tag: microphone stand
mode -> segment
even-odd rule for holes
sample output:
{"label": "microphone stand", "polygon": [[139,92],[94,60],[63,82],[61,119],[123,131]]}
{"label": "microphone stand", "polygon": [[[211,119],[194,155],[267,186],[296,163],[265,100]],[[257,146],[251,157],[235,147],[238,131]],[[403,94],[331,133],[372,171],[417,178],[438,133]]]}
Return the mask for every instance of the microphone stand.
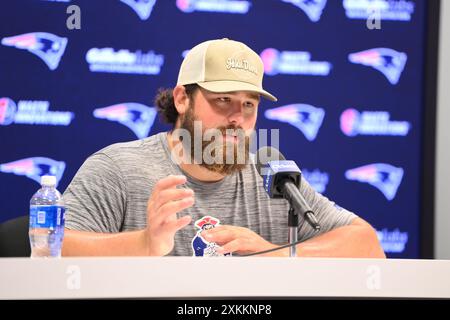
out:
{"label": "microphone stand", "polygon": [[[293,207],[291,206],[289,210],[288,221],[289,232],[288,239],[290,244],[295,244],[298,240],[298,232],[299,220],[298,215],[295,211]],[[298,256],[296,254],[297,250],[296,245],[293,245],[289,247],[290,253],[289,257],[294,257]]]}

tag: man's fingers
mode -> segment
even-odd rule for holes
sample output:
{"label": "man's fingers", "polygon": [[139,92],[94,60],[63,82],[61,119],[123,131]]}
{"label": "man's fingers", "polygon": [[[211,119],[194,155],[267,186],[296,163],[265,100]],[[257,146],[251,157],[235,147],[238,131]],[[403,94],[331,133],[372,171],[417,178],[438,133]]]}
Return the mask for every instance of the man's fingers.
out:
{"label": "man's fingers", "polygon": [[185,227],[192,221],[192,217],[190,216],[183,216],[175,221],[165,224],[164,227],[168,233],[169,232],[174,233]]}
{"label": "man's fingers", "polygon": [[202,232],[202,237],[209,242],[215,242],[221,245],[225,243],[227,243],[237,238],[236,234],[233,232],[229,230],[225,229],[221,229],[220,231],[216,231],[212,232],[213,230],[208,230],[208,232]]}
{"label": "man's fingers", "polygon": [[152,222],[154,225],[158,225],[162,224],[165,220],[179,212],[187,208],[192,206],[194,203],[194,198],[192,197],[188,197],[181,200],[175,201],[171,201],[162,205],[162,206],[158,208],[154,217],[153,218]]}
{"label": "man's fingers", "polygon": [[[186,183],[186,177],[181,175],[169,175],[169,176],[159,180],[155,185],[149,198],[147,204],[147,211],[149,215],[147,218],[152,219],[153,214],[154,215],[158,208],[163,203],[157,203],[159,198],[159,194],[168,189],[175,189],[179,185]],[[183,188],[179,190],[184,190]]]}
{"label": "man's fingers", "polygon": [[181,200],[185,198],[192,197],[193,197],[194,193],[191,189],[179,189],[173,188],[171,189],[167,189],[162,191],[158,194],[154,200],[153,207],[156,210],[161,206],[166,203],[170,201]]}
{"label": "man's fingers", "polygon": [[149,198],[153,198],[153,196],[166,189],[173,188],[179,185],[183,184],[187,181],[185,176],[179,175],[170,175],[166,177],[161,179],[156,183],[154,189],[153,187],[152,196]]}
{"label": "man's fingers", "polygon": [[245,241],[242,240],[244,239],[235,239],[220,247],[217,251],[222,254],[238,252],[246,251],[246,245]]}

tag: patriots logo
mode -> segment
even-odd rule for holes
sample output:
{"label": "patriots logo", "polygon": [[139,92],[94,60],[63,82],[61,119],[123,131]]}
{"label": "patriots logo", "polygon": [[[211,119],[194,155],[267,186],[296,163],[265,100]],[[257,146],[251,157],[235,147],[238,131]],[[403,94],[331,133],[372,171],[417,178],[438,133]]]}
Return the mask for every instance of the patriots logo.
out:
{"label": "patriots logo", "polygon": [[398,168],[388,164],[379,163],[377,164],[373,164],[353,169],[346,171],[345,175],[348,180],[357,181],[370,184],[380,190],[387,199],[387,200],[392,201],[395,197],[398,189],[401,183],[404,174],[404,170],[402,168]]}
{"label": "patriots logo", "polygon": [[40,184],[40,177],[44,175],[51,175],[55,176],[58,184],[62,177],[66,166],[65,162],[60,161],[56,161],[52,159],[44,157],[33,157],[2,164],[0,164],[0,172],[7,173],[12,173],[21,176],[25,176],[35,181]]}
{"label": "patriots logo", "polygon": [[13,47],[26,50],[36,55],[46,63],[50,70],[55,70],[58,66],[67,45],[67,38],[60,37],[50,33],[42,32],[34,32],[10,37],[6,37],[1,40],[2,45]]}
{"label": "patriots logo", "polygon": [[198,230],[196,234],[191,243],[193,251],[193,256],[211,257],[226,256],[231,256],[231,253],[221,254],[216,251],[220,247],[216,243],[205,240],[202,236],[202,231],[211,229],[216,227],[220,225],[220,220],[211,216],[206,216],[197,220],[194,224]]}
{"label": "patriots logo", "polygon": [[4,97],[0,99],[0,125],[7,125],[11,124],[14,120],[15,114],[17,110],[17,107],[14,101],[8,98]]}
{"label": "patriots logo", "polygon": [[266,110],[265,117],[270,120],[275,120],[287,123],[294,126],[302,132],[308,141],[312,141],[316,139],[319,130],[323,122],[325,111],[320,108],[305,104],[293,104],[284,106],[272,109]]}
{"label": "patriots logo", "polygon": [[119,0],[122,2],[126,4],[132,8],[137,14],[141,20],[147,20],[150,16],[154,6],[156,2],[156,0]]}
{"label": "patriots logo", "polygon": [[392,85],[396,85],[399,81],[402,73],[406,65],[407,59],[407,55],[404,53],[398,52],[392,49],[386,48],[377,48],[368,50],[350,54],[349,57],[349,61],[355,64],[360,64],[366,66],[372,67],[380,72],[385,75],[388,80]]}
{"label": "patriots logo", "polygon": [[327,3],[327,0],[282,0],[283,2],[290,3],[298,7],[305,12],[305,13],[312,22],[318,22],[320,19],[324,9]]}
{"label": "patriots logo", "polygon": [[154,123],[157,113],[156,108],[137,103],[122,103],[102,108],[95,109],[93,112],[94,117],[100,119],[104,119],[112,121],[116,121],[127,127],[134,132],[136,136],[140,139],[147,137]]}

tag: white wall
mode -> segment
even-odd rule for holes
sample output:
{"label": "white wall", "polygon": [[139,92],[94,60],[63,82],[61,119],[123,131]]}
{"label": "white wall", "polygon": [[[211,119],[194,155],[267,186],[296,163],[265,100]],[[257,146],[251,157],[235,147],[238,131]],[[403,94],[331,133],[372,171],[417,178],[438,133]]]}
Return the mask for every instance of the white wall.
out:
{"label": "white wall", "polygon": [[440,42],[438,102],[437,119],[437,150],[436,185],[436,219],[435,228],[436,232],[435,239],[435,257],[438,259],[450,259],[450,0],[441,0],[441,19]]}

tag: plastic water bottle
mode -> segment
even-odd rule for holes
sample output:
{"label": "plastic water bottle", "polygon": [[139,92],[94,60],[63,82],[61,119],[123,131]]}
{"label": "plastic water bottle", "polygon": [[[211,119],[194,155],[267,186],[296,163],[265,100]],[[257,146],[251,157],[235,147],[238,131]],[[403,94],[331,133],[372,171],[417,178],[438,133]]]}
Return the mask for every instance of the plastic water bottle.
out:
{"label": "plastic water bottle", "polygon": [[61,257],[62,242],[64,235],[64,218],[65,210],[63,200],[61,194],[56,188],[56,176],[41,176],[41,188],[32,197],[30,203],[30,215],[29,234],[31,249],[31,258],[44,257]]}

